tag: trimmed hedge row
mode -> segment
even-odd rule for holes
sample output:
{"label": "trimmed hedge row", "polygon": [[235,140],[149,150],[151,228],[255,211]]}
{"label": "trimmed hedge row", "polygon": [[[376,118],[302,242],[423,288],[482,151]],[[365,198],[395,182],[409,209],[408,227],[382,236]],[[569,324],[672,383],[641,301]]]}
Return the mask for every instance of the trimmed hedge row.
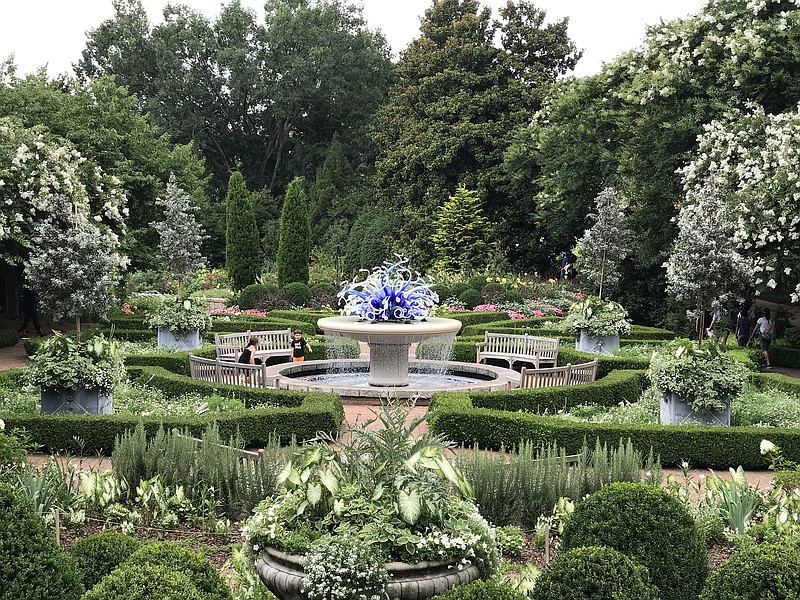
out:
{"label": "trimmed hedge row", "polygon": [[660,457],[663,464],[670,465],[686,460],[694,466],[721,468],[740,465],[749,469],[763,469],[767,465],[759,450],[761,440],[766,438],[778,445],[789,460],[800,461],[800,430],[775,428],[735,427],[708,427],[693,425],[598,424],[569,421],[553,417],[483,408],[474,408],[470,394],[464,393],[436,394],[428,411],[437,410],[428,423],[433,434],[441,434],[456,443],[491,449],[514,446],[527,439],[537,445],[554,443],[570,452],[578,452],[586,439],[592,445],[596,439],[613,446],[628,438],[639,451],[646,453],[652,448]]}
{"label": "trimmed hedge row", "polygon": [[312,333],[321,332],[316,326],[319,319],[325,317],[338,316],[338,312],[322,311],[296,311],[276,309],[269,311],[267,318],[271,320],[301,322],[307,325],[312,325],[315,329]]}
{"label": "trimmed hedge row", "polygon": [[[248,407],[255,407],[242,412],[195,416],[145,417],[122,415],[2,415],[9,428],[24,428],[33,440],[50,450],[111,452],[115,437],[142,423],[149,435],[154,435],[159,427],[185,429],[199,437],[212,422],[218,423],[223,439],[239,434],[248,446],[266,445],[272,435],[287,441],[294,437],[299,440],[311,439],[321,431],[334,433],[338,431],[344,416],[341,399],[333,394],[295,392],[265,389],[244,388],[206,383],[173,374],[159,367],[134,367],[129,369],[133,379],[162,390],[169,395],[197,392],[206,395],[214,393],[242,399]],[[282,405],[279,407],[258,407],[266,403]]]}
{"label": "trimmed hedge row", "polygon": [[[523,411],[535,413],[552,413],[575,406],[585,404],[593,404],[611,407],[622,401],[636,402],[645,386],[645,376],[643,371],[616,370],[590,384],[546,388],[510,390],[506,392],[471,392],[467,394],[474,407],[508,411]],[[447,392],[433,395],[433,403],[437,405],[439,396],[447,397]]]}
{"label": "trimmed hedge row", "polygon": [[[461,335],[465,337],[475,336],[483,338],[485,332],[520,334],[526,333],[546,337],[563,337],[572,338],[573,336],[567,335],[560,329],[553,327],[544,328],[536,326],[547,321],[554,322],[562,319],[555,317],[549,318],[535,318],[514,320],[510,319],[467,326],[462,329]],[[630,332],[626,337],[630,339],[653,341],[658,340],[673,340],[677,335],[669,330],[645,326],[633,325]]]}

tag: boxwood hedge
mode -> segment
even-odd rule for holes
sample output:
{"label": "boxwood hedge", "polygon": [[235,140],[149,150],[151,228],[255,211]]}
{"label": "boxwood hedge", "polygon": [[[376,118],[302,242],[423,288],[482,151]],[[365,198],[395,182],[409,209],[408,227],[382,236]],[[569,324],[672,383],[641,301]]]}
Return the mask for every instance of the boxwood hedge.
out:
{"label": "boxwood hedge", "polygon": [[[745,468],[765,469],[766,463],[759,450],[760,440],[767,438],[779,446],[790,460],[800,460],[800,431],[792,429],[744,427],[708,427],[696,425],[602,424],[569,421],[558,418],[527,413],[475,407],[470,393],[435,394],[428,411],[436,410],[429,421],[432,432],[444,435],[456,443],[494,449],[513,446],[526,439],[537,445],[554,443],[565,448],[567,452],[577,452],[586,439],[591,445],[596,439],[614,446],[622,439],[630,439],[636,448],[646,454],[651,449],[660,456],[663,464],[675,464],[687,459],[692,465],[719,468],[741,465]],[[514,392],[496,392],[496,396]]]}

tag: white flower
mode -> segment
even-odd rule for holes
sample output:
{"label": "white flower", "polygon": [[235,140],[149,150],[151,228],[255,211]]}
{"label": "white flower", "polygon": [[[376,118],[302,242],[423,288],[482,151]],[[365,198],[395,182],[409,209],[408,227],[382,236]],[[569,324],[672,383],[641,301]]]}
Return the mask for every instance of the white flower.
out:
{"label": "white flower", "polygon": [[184,309],[189,310],[191,309],[191,303],[188,299],[183,302]]}
{"label": "white flower", "polygon": [[763,456],[776,450],[776,446],[771,442],[769,440],[763,439],[760,444],[760,452]]}
{"label": "white flower", "polygon": [[5,430],[5,424],[3,420],[1,418],[0,420],[0,431]]}

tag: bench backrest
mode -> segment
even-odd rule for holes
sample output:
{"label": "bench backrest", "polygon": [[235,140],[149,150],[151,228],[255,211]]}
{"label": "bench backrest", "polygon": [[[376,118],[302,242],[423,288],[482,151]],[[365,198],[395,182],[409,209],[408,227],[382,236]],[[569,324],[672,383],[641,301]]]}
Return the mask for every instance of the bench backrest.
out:
{"label": "bench backrest", "polygon": [[526,334],[509,334],[485,332],[484,347],[483,351],[485,352],[532,356],[538,353],[540,357],[545,358],[555,357],[557,355],[559,346],[559,339],[533,336]]}
{"label": "bench backrest", "polygon": [[193,379],[215,383],[261,388],[270,387],[271,382],[267,381],[266,372],[266,364],[256,365],[245,364],[234,362],[201,358],[190,354],[189,358],[190,374]]}
{"label": "bench backrest", "polygon": [[290,327],[284,330],[256,331],[249,331],[241,333],[221,334],[215,334],[215,344],[218,348],[236,348],[239,354],[246,348],[251,337],[258,337],[259,341],[257,351],[264,350],[281,350],[289,348],[292,340],[292,331]]}
{"label": "bench backrest", "polygon": [[569,364],[565,366],[539,369],[532,369],[522,368],[520,375],[520,388],[540,388],[591,383],[595,380],[598,363],[596,359],[590,362],[576,365]]}

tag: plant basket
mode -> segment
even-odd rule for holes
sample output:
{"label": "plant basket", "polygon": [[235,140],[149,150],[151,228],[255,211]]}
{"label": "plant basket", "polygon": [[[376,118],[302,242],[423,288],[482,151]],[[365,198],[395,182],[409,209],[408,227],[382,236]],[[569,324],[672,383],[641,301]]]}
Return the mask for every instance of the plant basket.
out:
{"label": "plant basket", "polygon": [[202,348],[202,340],[200,330],[196,329],[181,334],[177,334],[168,328],[158,327],[158,348],[172,348],[178,351],[185,351]]}
{"label": "plant basket", "polygon": [[111,393],[103,394],[97,389],[87,389],[81,386],[76,389],[66,388],[41,388],[41,414],[74,414],[78,415],[89,414],[111,414],[113,410]]}
{"label": "plant basket", "polygon": [[[389,574],[389,582],[386,588],[387,598],[403,600],[424,600],[440,594],[453,587],[477,580],[480,576],[477,566],[469,565],[459,570],[456,561],[426,561],[415,564],[410,564],[397,562],[387,563],[386,568]],[[307,596],[301,590],[304,574],[301,556],[287,554],[271,547],[266,547],[256,563],[257,572],[267,588],[281,600],[307,600]]]}
{"label": "plant basket", "polygon": [[660,420],[663,425],[674,424],[696,424],[710,426],[730,426],[730,402],[726,403],[725,410],[713,410],[700,412],[693,410],[691,406],[679,396],[674,393],[667,393],[661,395],[660,406]]}

